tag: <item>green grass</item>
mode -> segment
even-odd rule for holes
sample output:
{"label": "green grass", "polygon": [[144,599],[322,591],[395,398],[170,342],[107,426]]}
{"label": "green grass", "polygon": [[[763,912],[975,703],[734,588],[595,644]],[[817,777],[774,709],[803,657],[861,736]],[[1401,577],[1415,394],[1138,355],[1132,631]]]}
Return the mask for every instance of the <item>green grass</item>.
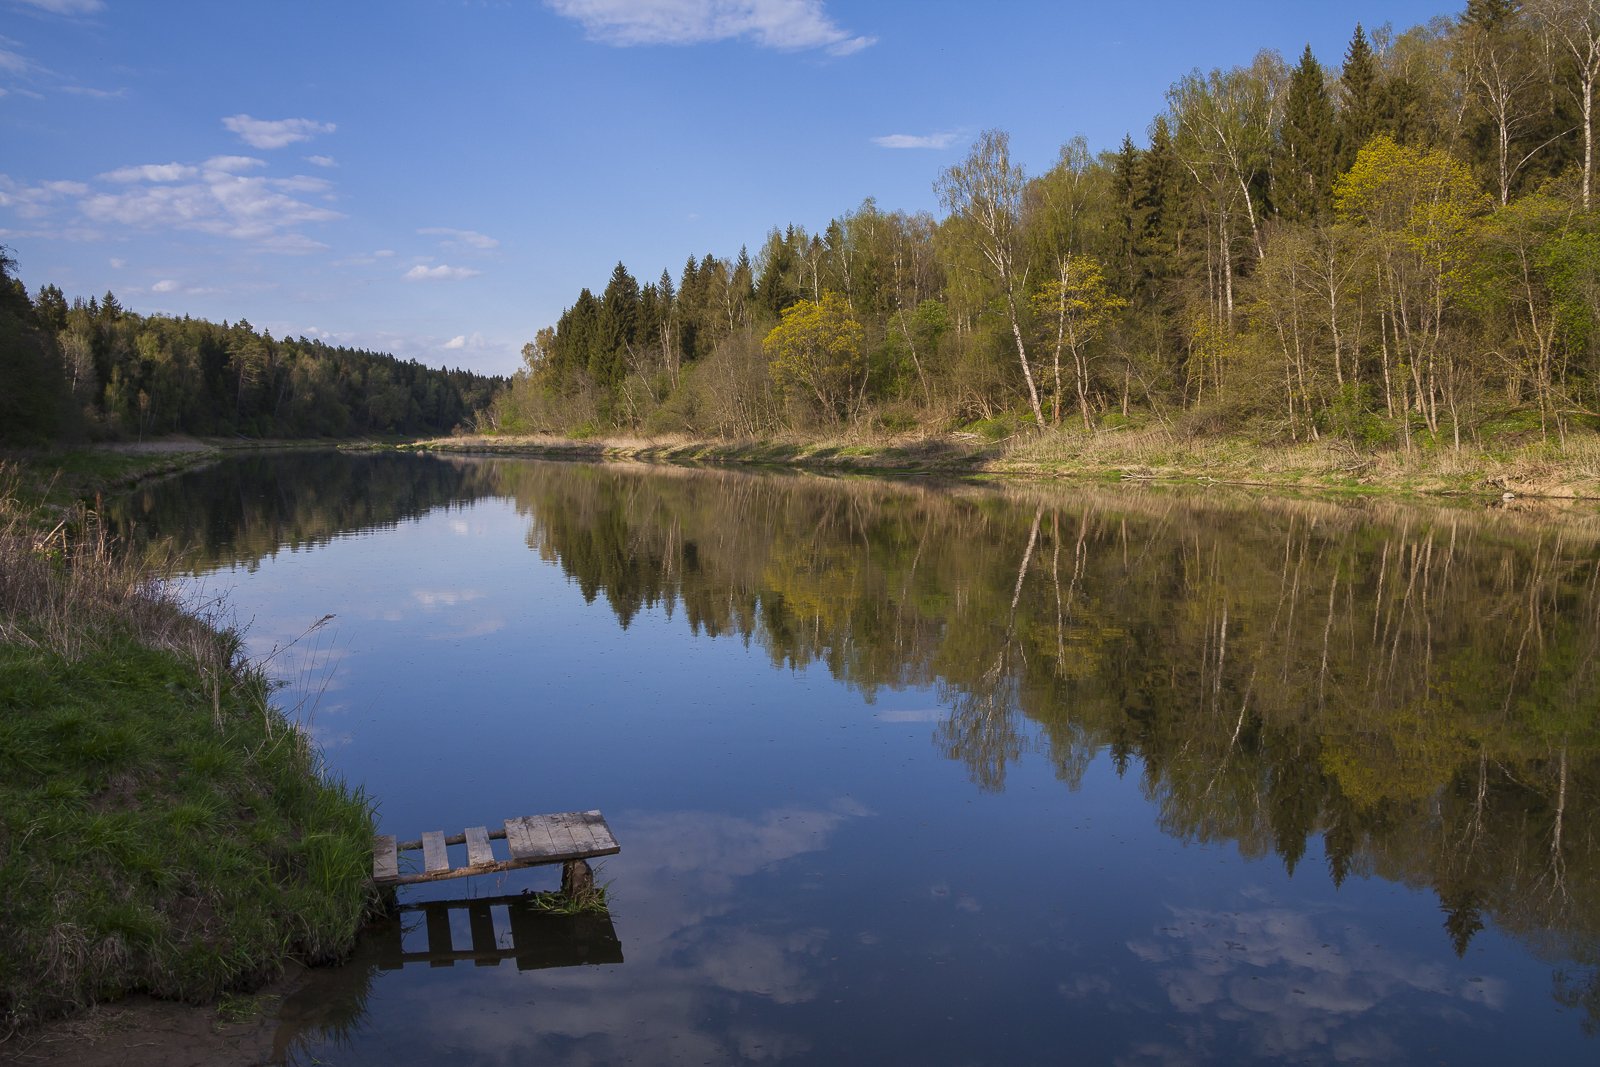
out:
{"label": "green grass", "polygon": [[372,828],[369,807],[362,796],[325,779],[307,739],[265,706],[262,682],[251,678],[225,695],[220,723],[202,678],[172,653],[143,647],[129,637],[72,660],[48,650],[0,644],[0,914],[0,1006],[11,1026],[133,991],[200,1002],[272,976],[290,956],[315,963],[345,952],[370,903],[365,884]]}
{"label": "green grass", "polygon": [[103,539],[87,511],[46,534],[13,494],[0,493],[0,981],[0,1034],[132,991],[202,1003],[275,977],[289,958],[316,963],[343,955],[374,902],[367,877],[373,821],[367,798],[328,776],[309,738],[270,705],[267,679],[241,659],[239,638],[189,614]]}
{"label": "green grass", "polygon": [[609,911],[609,882],[570,892],[552,891],[530,894],[526,898],[527,905],[534,910],[549,914],[562,915],[603,914]]}

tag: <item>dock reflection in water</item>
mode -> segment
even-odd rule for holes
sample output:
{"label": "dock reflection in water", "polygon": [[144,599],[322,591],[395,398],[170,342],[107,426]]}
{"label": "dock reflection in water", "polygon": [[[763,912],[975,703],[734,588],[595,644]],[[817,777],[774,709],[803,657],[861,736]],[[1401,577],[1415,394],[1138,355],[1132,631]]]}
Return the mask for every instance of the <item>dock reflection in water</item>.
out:
{"label": "dock reflection in water", "polygon": [[[573,966],[623,963],[622,947],[608,913],[565,915],[539,909],[526,894],[501,897],[401,905],[398,917],[372,926],[367,937],[374,943],[380,970],[397,970],[407,965],[426,964],[432,967],[449,967],[459,962],[470,962],[477,966],[495,966],[513,960],[520,971]],[[452,929],[452,912],[465,912],[471,947],[457,950]],[[406,948],[420,933],[425,939],[423,947]]]}
{"label": "dock reflection in water", "polygon": [[306,1063],[308,1050],[326,1044],[348,1047],[361,1030],[373,987],[380,974],[413,966],[448,969],[460,963],[493,968],[510,961],[520,971],[622,964],[623,948],[609,912],[566,915],[539,908],[530,894],[402,904],[394,915],[378,919],[364,930],[349,961],[341,966],[308,971],[305,981],[280,1004],[271,1064]]}

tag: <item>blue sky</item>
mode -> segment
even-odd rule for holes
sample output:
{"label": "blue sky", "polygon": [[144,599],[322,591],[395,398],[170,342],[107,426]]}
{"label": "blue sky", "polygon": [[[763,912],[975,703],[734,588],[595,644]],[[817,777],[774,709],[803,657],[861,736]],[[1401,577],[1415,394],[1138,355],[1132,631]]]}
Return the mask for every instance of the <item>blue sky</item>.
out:
{"label": "blue sky", "polygon": [[706,252],[729,257],[790,221],[814,230],[871,195],[883,209],[938,212],[930,183],[987,127],[1010,131],[1014,156],[1033,174],[1049,167],[1063,141],[1081,132],[1096,151],[1142,135],[1172,81],[1192,69],[1243,65],[1262,47],[1295,59],[1307,42],[1324,63],[1339,63],[1354,23],[1403,29],[1461,5],[1404,0],[1093,3],[794,0],[402,0],[363,4],[301,0],[0,0],[0,242],[10,247],[31,290],[53,281],[72,296],[113,292],[131,309],[226,319],[443,364],[505,374],[519,365],[519,348],[587,286],[599,291],[619,259],[644,281]]}

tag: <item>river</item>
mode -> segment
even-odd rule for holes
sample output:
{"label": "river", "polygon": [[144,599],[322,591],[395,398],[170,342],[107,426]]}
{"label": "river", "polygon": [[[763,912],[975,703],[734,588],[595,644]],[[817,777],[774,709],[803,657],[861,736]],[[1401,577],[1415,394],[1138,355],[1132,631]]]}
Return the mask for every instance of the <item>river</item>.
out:
{"label": "river", "polygon": [[320,972],[280,1009],[278,1058],[304,1064],[922,1063],[1583,1062],[1600,1055],[1600,527],[1594,519],[1141,487],[1014,487],[511,459],[293,453],[239,457],[144,488],[113,511],[120,531],[174,544],[189,597],[222,605],[284,685],[278,698],[321,742],[329,768],[376,799],[382,831],[409,838],[543,812],[602,808],[622,848],[597,868],[612,900],[609,919],[532,917],[510,896],[555,886],[559,867],[403,888],[401,923],[368,934],[349,965]]}

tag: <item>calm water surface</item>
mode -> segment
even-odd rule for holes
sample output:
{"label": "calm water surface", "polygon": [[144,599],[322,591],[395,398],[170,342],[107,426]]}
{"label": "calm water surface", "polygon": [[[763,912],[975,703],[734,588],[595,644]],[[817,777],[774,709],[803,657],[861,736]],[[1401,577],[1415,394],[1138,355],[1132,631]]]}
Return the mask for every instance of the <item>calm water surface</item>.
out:
{"label": "calm water surface", "polygon": [[418,908],[283,1004],[278,1055],[297,1064],[799,1063],[1596,1062],[1600,1019],[1600,537],[1593,526],[1503,514],[1125,491],[1001,489],[529,461],[328,454],[241,458],[152,487],[126,503],[120,522],[179,543],[204,595],[223,596],[342,775],[377,799],[383,831],[407,837],[545,811],[603,808],[623,848],[599,870],[614,900],[610,920],[543,920],[495,899],[555,885],[555,868],[402,889],[403,903],[478,901],[477,906]]}

